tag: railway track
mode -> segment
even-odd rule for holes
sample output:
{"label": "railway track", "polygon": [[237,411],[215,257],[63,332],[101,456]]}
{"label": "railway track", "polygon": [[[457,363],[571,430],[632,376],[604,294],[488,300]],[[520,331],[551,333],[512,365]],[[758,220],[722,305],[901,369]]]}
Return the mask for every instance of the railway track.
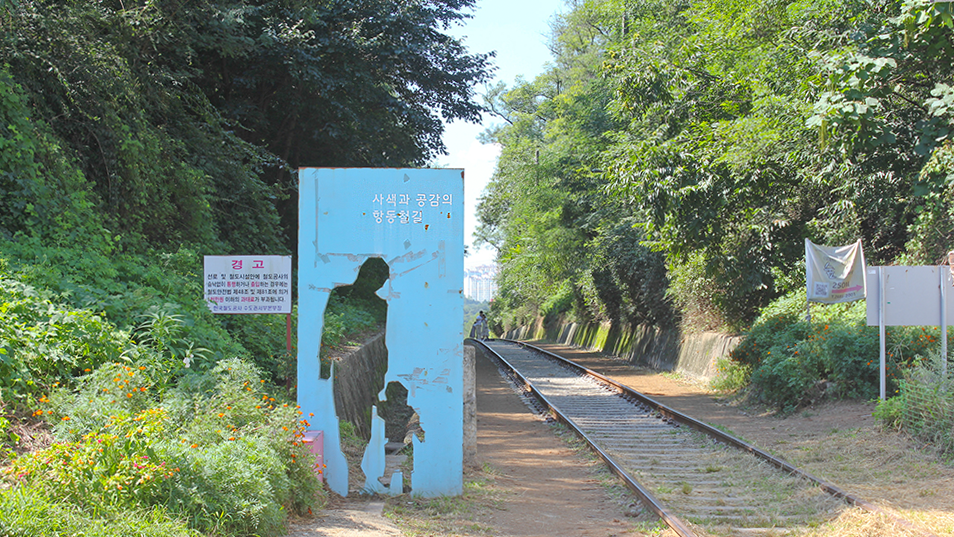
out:
{"label": "railway track", "polygon": [[551,414],[575,430],[642,500],[645,506],[656,514],[678,535],[782,535],[799,532],[834,517],[849,504],[880,513],[878,508],[853,496],[729,435],[662,405],[609,379],[550,353],[522,343],[504,340],[481,341],[517,384],[532,392]]}

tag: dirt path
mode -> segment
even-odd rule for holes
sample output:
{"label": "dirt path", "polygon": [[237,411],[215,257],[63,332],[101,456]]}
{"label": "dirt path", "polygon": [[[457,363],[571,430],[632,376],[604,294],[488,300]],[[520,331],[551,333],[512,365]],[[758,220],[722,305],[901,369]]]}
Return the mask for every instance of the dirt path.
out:
{"label": "dirt path", "polygon": [[579,455],[554,435],[551,427],[529,412],[526,406],[516,395],[510,385],[501,378],[495,365],[480,356],[477,361],[478,397],[478,460],[491,468],[495,474],[494,485],[508,490],[505,508],[490,514],[480,521],[494,529],[496,535],[549,537],[557,535],[600,536],[608,537],[623,534],[631,525],[625,519],[620,505],[608,497],[591,467],[580,462]]}
{"label": "dirt path", "polygon": [[385,503],[379,499],[348,499],[335,499],[330,506],[312,519],[301,519],[292,521],[288,537],[400,537],[404,535],[393,523],[381,514]]}

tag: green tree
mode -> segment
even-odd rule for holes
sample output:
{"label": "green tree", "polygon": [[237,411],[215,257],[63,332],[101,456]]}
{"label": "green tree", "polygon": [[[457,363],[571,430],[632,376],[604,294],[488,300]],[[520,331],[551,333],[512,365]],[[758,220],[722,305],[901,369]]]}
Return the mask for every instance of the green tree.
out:
{"label": "green tree", "polygon": [[[47,125],[62,152],[64,164],[86,179],[90,218],[102,218],[111,236],[118,236],[122,247],[139,252],[151,247],[176,248],[183,243],[201,244],[217,252],[230,246],[241,251],[274,251],[281,248],[274,205],[258,174],[266,161],[278,162],[266,151],[242,141],[191,82],[188,66],[164,66],[148,60],[153,48],[147,41],[158,34],[175,39],[144,6],[124,9],[104,3],[43,3],[23,1],[13,10],[13,20],[0,42],[0,56],[30,104],[30,121]],[[265,233],[250,233],[241,223],[250,223]]]}
{"label": "green tree", "polygon": [[332,0],[314,3],[285,0],[256,3],[233,1],[195,3],[169,14],[169,21],[189,20],[186,42],[168,43],[183,56],[175,64],[187,63],[196,71],[196,84],[221,114],[242,127],[237,133],[244,139],[277,155],[285,165],[270,167],[263,179],[281,194],[277,201],[285,230],[297,229],[296,169],[303,166],[419,166],[443,151],[443,120],[478,121],[481,108],[473,99],[475,85],[487,81],[490,71],[488,54],[469,54],[461,42],[442,32],[467,17],[462,11],[473,6],[473,0],[433,0],[409,3],[386,0]]}
{"label": "green tree", "polygon": [[592,259],[590,242],[600,236],[604,219],[618,217],[619,205],[600,191],[599,155],[610,142],[609,134],[619,127],[609,110],[613,89],[600,75],[600,50],[608,44],[615,18],[599,12],[573,12],[555,23],[551,47],[557,57],[552,68],[532,82],[518,79],[513,89],[499,84],[485,96],[488,108],[506,123],[484,133],[487,141],[501,144],[502,152],[495,175],[478,209],[481,224],[477,237],[498,249],[501,268],[494,312],[507,326],[542,312],[560,313],[572,308],[583,317],[599,310],[599,305],[587,306],[581,282],[589,278]]}
{"label": "green tree", "polygon": [[[692,328],[744,328],[771,299],[803,286],[802,239],[834,244],[863,239],[870,262],[892,262],[907,251],[910,257],[932,262],[948,249],[954,230],[950,224],[951,178],[950,111],[953,104],[950,5],[916,1],[869,5],[839,0],[639,2],[604,0],[575,3],[554,25],[552,69],[533,81],[494,89],[486,96],[490,108],[507,122],[487,135],[503,147],[499,168],[482,206],[482,237],[501,249],[501,290],[523,288],[515,304],[542,304],[544,295],[572,286],[580,314],[613,321],[672,319],[672,314],[637,312],[623,301],[633,287],[613,260],[631,258],[644,278],[657,273],[631,245],[652,249],[665,261],[666,277],[647,279],[678,308],[682,321]],[[572,250],[577,263],[565,270],[546,269],[551,254]]]}
{"label": "green tree", "polygon": [[474,5],[470,0],[436,0],[409,4],[390,1],[327,0],[316,4],[285,0],[254,2],[235,0],[188,2],[22,2],[4,6],[5,30],[0,37],[0,57],[31,104],[34,119],[45,121],[91,187],[90,200],[107,219],[106,226],[128,246],[136,249],[185,243],[203,244],[213,250],[282,252],[289,248],[297,225],[294,170],[300,166],[382,166],[421,165],[441,150],[441,119],[476,120],[479,110],[471,88],[489,76],[489,55],[469,55],[461,43],[443,32],[467,16],[461,11]]}
{"label": "green tree", "polygon": [[[883,178],[877,186],[886,185],[895,201],[892,207],[879,202],[874,208],[882,219],[870,213],[862,221],[864,235],[875,237],[876,248],[883,251],[882,258],[889,260],[906,251],[910,263],[938,263],[950,247],[952,235],[948,219],[954,170],[949,139],[952,132],[951,120],[954,113],[954,30],[951,4],[911,0],[890,5],[886,15],[859,29],[862,38],[851,45],[824,55],[825,89],[818,98],[808,125],[817,129],[822,144],[835,146],[846,162],[866,171],[867,175]],[[888,218],[911,227],[891,225]]]}

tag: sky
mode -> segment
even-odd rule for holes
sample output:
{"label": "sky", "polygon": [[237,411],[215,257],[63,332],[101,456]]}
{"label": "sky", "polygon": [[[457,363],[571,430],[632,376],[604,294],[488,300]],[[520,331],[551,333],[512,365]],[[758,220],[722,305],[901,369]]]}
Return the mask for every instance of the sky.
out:
{"label": "sky", "polygon": [[[451,30],[451,34],[461,39],[471,53],[497,52],[493,62],[497,68],[492,84],[502,81],[510,86],[519,75],[529,81],[541,74],[552,57],[546,45],[550,29],[550,22],[556,14],[563,12],[563,0],[477,0],[475,7],[465,25]],[[470,253],[465,259],[465,269],[492,263],[496,254],[488,246],[476,251],[473,245],[473,233],[476,228],[476,209],[477,201],[493,173],[500,147],[480,143],[477,136],[487,128],[501,121],[485,115],[483,123],[478,125],[458,121],[445,125],[444,141],[449,154],[435,159],[437,164],[444,167],[465,169],[465,243]],[[484,93],[484,87],[478,87],[478,95]]]}

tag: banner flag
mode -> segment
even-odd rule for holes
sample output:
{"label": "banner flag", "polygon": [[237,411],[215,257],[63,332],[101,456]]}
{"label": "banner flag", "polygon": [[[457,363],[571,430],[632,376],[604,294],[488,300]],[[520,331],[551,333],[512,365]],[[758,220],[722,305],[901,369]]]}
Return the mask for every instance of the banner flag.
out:
{"label": "banner flag", "polygon": [[854,301],[864,299],[866,295],[866,280],[865,261],[860,239],[852,245],[834,247],[815,245],[806,238],[805,242],[806,256],[807,297],[810,302],[818,302],[831,304]]}

